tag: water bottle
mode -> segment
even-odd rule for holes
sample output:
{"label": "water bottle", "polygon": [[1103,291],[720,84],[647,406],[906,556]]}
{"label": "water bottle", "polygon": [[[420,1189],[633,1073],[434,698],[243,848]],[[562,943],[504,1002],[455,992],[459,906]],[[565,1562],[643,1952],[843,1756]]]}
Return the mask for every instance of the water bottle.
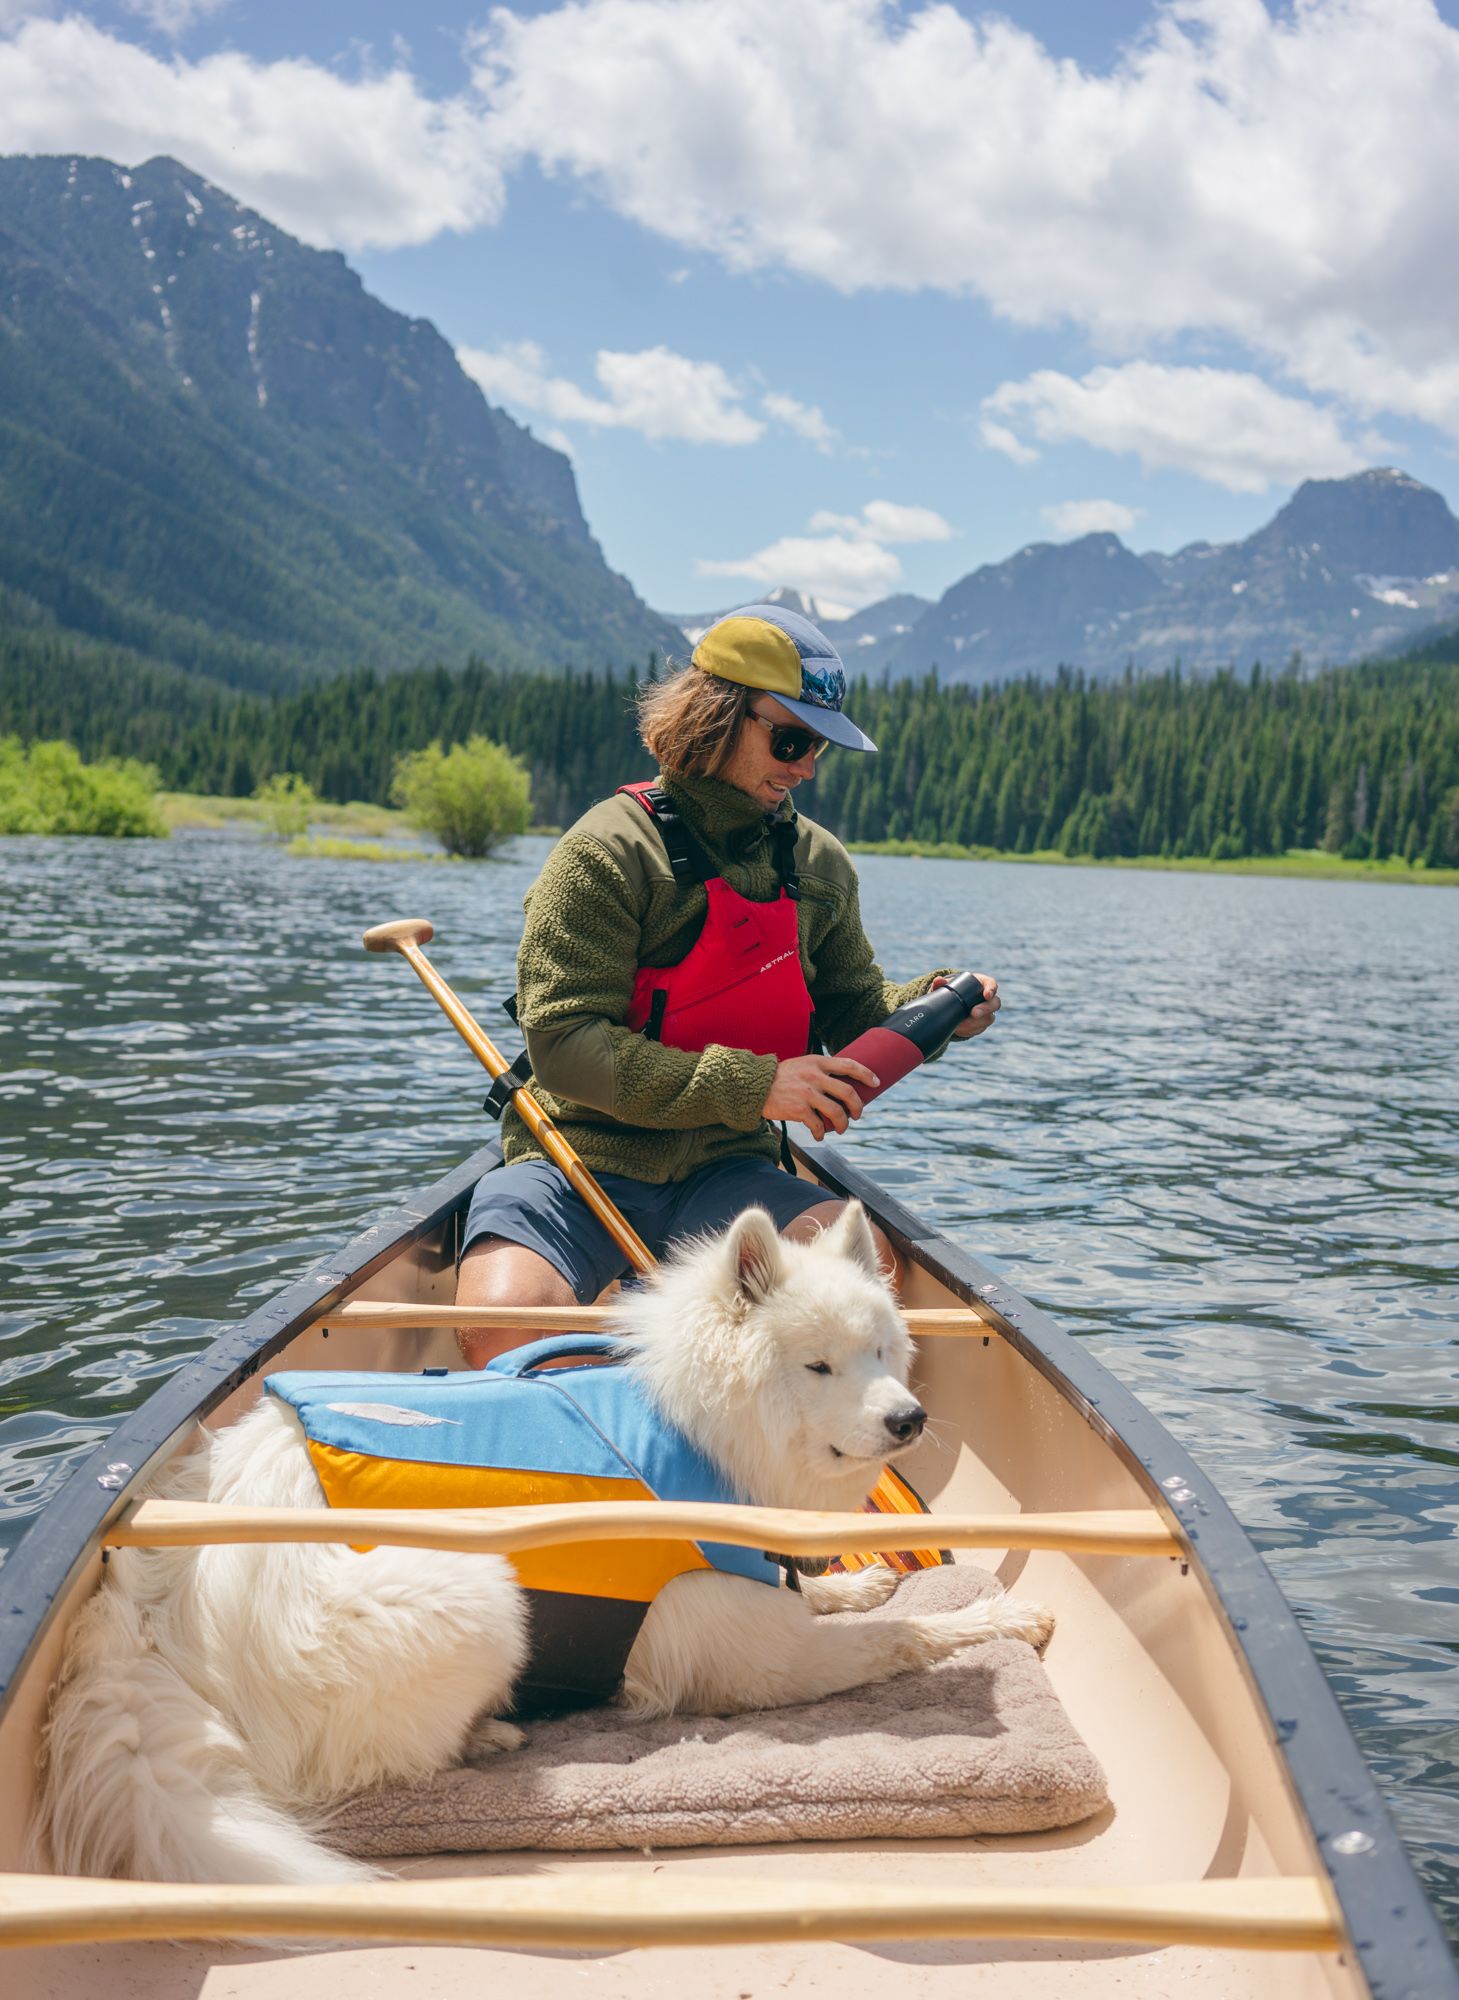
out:
{"label": "water bottle", "polygon": [[896,1010],[886,1021],[867,1031],[836,1053],[861,1062],[880,1079],[876,1088],[856,1082],[852,1084],[866,1105],[927,1060],[943,1052],[958,1027],[985,998],[983,987],[975,974],[965,971]]}

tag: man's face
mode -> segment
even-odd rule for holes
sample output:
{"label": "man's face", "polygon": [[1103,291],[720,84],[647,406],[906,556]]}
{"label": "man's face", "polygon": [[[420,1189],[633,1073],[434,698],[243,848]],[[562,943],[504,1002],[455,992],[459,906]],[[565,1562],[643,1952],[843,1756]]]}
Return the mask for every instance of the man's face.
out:
{"label": "man's face", "polygon": [[766,812],[773,812],[796,785],[814,774],[816,761],[812,747],[794,762],[782,762],[772,753],[777,728],[805,729],[798,719],[771,695],[760,692],[753,697],[750,715],[743,721],[735,750],[719,777],[755,799]]}

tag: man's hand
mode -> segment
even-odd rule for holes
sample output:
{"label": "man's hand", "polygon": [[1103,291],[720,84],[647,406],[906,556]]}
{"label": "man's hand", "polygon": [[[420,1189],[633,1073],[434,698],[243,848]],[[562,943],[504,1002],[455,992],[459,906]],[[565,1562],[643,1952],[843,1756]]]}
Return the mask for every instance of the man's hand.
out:
{"label": "man's hand", "polygon": [[772,1121],[789,1121],[804,1125],[817,1142],[830,1130],[845,1133],[849,1120],[860,1117],[863,1107],[854,1082],[875,1088],[880,1080],[864,1064],[841,1056],[808,1055],[780,1062],[762,1114]]}
{"label": "man's hand", "polygon": [[[986,1031],[992,1025],[994,1017],[1001,1007],[996,978],[982,973],[977,975],[986,997],[954,1031],[953,1039],[966,1039]],[[933,987],[943,987],[949,983],[946,978],[939,976],[933,980]]]}

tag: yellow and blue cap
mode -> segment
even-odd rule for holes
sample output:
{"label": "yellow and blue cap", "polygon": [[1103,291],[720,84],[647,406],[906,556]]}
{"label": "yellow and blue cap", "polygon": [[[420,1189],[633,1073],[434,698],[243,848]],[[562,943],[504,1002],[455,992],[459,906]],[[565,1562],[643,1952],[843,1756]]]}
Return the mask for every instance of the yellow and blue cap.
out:
{"label": "yellow and blue cap", "polygon": [[841,659],[824,635],[806,617],[777,605],[757,604],[732,612],[712,625],[700,638],[690,659],[693,667],[723,679],[770,693],[806,727],[840,746],[873,753],[877,746],[841,711],[846,691],[846,673]]}

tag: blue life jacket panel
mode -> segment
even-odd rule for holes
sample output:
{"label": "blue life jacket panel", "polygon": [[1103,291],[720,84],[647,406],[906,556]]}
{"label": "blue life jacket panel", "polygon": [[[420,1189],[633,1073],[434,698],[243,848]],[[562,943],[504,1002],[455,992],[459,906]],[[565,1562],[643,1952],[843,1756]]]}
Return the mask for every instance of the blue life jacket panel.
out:
{"label": "blue life jacket panel", "polygon": [[[688,1439],[661,1419],[609,1338],[563,1335],[508,1352],[482,1370],[423,1374],[288,1372],[267,1377],[265,1388],[293,1408],[305,1432],[312,1462],[330,1505],[355,1507],[476,1507],[595,1500],[737,1501],[742,1498]],[[693,1569],[717,1569],[775,1586],[781,1572],[772,1558],[755,1551],[711,1543],[633,1541],[583,1544],[525,1552],[510,1558],[530,1601],[532,1645],[529,1663],[514,1692],[513,1714],[548,1713],[612,1698],[648,1605],[670,1579]]]}

